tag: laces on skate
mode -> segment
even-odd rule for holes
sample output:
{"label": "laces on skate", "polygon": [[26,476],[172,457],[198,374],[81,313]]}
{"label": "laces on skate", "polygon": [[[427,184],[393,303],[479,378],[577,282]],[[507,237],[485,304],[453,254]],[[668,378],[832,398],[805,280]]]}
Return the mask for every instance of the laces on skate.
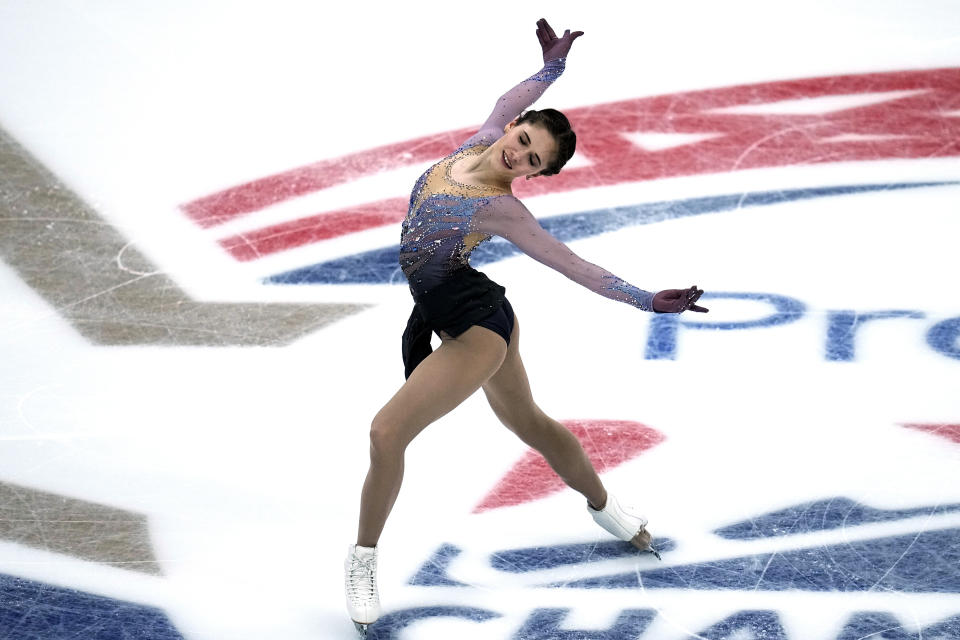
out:
{"label": "laces on skate", "polygon": [[376,580],[376,558],[372,556],[368,558],[359,558],[355,556],[351,559],[351,565],[348,572],[349,579],[347,589],[349,597],[353,600],[365,601],[377,597]]}

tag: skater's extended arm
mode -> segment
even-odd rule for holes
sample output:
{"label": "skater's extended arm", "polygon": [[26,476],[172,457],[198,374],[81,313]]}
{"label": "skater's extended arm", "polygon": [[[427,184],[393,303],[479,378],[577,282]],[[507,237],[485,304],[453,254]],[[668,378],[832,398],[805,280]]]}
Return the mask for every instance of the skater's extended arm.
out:
{"label": "skater's extended arm", "polygon": [[626,303],[645,311],[654,311],[664,313],[677,313],[687,310],[706,312],[705,308],[695,305],[703,291],[694,286],[688,289],[669,289],[653,293],[634,286],[599,266],[582,259],[563,243],[543,228],[526,207],[513,196],[504,196],[491,199],[479,212],[475,219],[478,231],[507,239],[526,254],[594,292],[605,297]]}
{"label": "skater's extended arm", "polygon": [[536,73],[504,93],[497,101],[493,110],[478,132],[464,142],[461,149],[479,144],[489,144],[502,136],[504,127],[534,103],[564,71],[566,57],[574,40],[584,32],[566,32],[562,37],[558,38],[545,20],[541,19],[538,23],[537,34],[543,53],[544,66]]}
{"label": "skater's extended arm", "polygon": [[493,199],[477,214],[478,230],[507,239],[526,254],[596,293],[615,300],[621,301],[646,311],[652,311],[653,294],[629,284],[606,270],[581,258],[541,226],[525,206],[517,199],[510,195]]}

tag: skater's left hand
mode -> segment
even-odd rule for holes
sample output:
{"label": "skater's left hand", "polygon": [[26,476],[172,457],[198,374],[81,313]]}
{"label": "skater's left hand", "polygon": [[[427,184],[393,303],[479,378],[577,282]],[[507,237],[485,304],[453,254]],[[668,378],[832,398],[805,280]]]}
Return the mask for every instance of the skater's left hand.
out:
{"label": "skater's left hand", "polygon": [[567,29],[562,37],[558,38],[553,30],[545,19],[541,18],[537,23],[537,29],[536,33],[541,45],[544,63],[567,56],[574,40],[585,33],[580,30],[572,33]]}
{"label": "skater's left hand", "polygon": [[707,308],[697,305],[696,302],[705,291],[698,289],[695,285],[690,288],[685,290],[673,289],[663,290],[655,294],[653,301],[653,308],[656,313],[681,313],[687,310],[703,313],[709,312]]}

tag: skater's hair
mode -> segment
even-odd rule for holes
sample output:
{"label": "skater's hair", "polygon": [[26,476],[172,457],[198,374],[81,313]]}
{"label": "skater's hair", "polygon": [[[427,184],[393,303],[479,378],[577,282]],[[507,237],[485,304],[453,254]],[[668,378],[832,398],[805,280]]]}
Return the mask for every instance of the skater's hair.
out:
{"label": "skater's hair", "polygon": [[553,137],[558,147],[556,156],[551,164],[540,171],[540,175],[548,176],[557,174],[574,154],[576,146],[576,134],[572,129],[566,116],[558,110],[549,108],[540,110],[529,110],[523,113],[517,120],[517,124],[527,123],[540,126],[547,130]]}

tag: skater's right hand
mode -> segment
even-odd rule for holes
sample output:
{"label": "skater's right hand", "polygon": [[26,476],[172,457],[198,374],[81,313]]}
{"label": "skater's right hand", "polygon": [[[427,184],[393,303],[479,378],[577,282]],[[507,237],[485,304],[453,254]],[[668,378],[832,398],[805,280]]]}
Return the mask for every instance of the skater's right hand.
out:
{"label": "skater's right hand", "polygon": [[574,40],[585,33],[580,30],[572,33],[567,29],[562,37],[558,38],[553,30],[545,19],[541,18],[537,23],[537,29],[536,33],[542,49],[544,63],[567,56]]}
{"label": "skater's right hand", "polygon": [[663,290],[654,295],[653,302],[653,308],[656,313],[681,313],[686,310],[703,313],[709,312],[707,308],[699,306],[695,304],[700,297],[704,292],[694,285],[690,289],[681,290],[675,289]]}

